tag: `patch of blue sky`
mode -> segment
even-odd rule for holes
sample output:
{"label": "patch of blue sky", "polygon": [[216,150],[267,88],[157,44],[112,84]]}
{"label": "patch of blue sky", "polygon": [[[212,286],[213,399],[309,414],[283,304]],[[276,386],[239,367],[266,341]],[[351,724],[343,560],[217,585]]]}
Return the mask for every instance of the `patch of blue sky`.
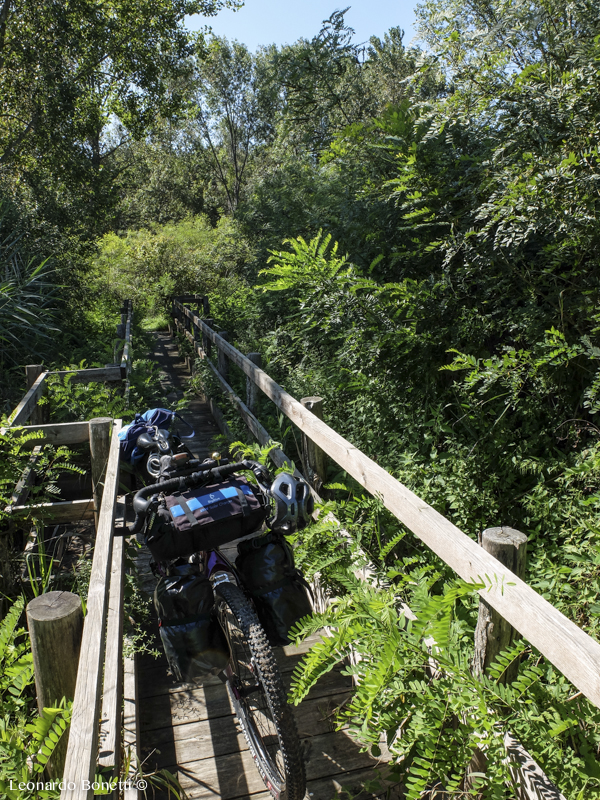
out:
{"label": "patch of blue sky", "polygon": [[[335,10],[343,10],[347,6],[321,0],[299,0],[295,2],[276,0],[246,0],[245,4],[238,12],[226,9],[214,17],[207,18],[196,15],[185,20],[189,29],[198,30],[208,23],[216,35],[238,40],[254,52],[259,46],[291,44],[301,38],[310,39],[317,35],[323,23]],[[414,6],[418,0],[354,0],[345,15],[346,23],[355,30],[354,42],[358,44],[366,42],[374,35],[380,38],[392,27],[399,27],[405,30],[404,44],[408,46],[416,34]]]}

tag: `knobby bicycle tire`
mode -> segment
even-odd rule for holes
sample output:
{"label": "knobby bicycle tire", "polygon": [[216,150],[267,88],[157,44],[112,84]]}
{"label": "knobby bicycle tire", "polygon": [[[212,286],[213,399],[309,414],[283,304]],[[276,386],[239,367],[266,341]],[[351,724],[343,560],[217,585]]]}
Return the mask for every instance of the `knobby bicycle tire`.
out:
{"label": "knobby bicycle tire", "polygon": [[284,687],[274,655],[268,643],[266,635],[251,604],[238,586],[225,582],[215,587],[218,599],[219,619],[227,637],[231,651],[231,660],[226,672],[228,687],[236,713],[258,770],[266,786],[276,800],[303,800],[306,789],[305,767],[299,737],[291,708],[287,703]]}

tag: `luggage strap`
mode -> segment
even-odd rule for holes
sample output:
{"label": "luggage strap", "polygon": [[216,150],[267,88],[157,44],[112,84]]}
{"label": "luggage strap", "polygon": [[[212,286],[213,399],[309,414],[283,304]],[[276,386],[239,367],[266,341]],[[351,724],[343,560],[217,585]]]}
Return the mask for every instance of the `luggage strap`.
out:
{"label": "luggage strap", "polygon": [[237,485],[235,488],[241,504],[242,516],[245,517],[249,516],[251,512],[250,509],[249,504],[245,495]]}
{"label": "luggage strap", "polygon": [[184,512],[185,515],[189,522],[192,527],[196,526],[198,524],[198,520],[194,516],[187,503],[183,497],[179,497],[179,504]]}

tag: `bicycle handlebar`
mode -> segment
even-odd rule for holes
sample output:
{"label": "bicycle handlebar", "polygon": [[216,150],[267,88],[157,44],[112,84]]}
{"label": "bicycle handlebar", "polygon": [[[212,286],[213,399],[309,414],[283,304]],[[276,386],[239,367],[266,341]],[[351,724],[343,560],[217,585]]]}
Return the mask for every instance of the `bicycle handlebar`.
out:
{"label": "bicycle handlebar", "polygon": [[141,531],[148,512],[152,497],[160,493],[180,491],[209,482],[218,482],[229,475],[242,470],[252,471],[259,470],[262,475],[267,469],[257,462],[245,459],[241,461],[197,471],[185,476],[180,476],[160,482],[146,486],[137,492],[133,500],[133,507],[136,514],[134,524],[127,526],[129,534],[135,534]]}

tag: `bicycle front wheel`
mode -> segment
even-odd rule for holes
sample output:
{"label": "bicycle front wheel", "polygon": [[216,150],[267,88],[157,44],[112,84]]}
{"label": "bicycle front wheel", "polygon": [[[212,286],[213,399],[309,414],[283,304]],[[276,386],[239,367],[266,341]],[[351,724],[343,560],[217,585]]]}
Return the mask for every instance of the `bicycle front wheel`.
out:
{"label": "bicycle front wheel", "polygon": [[287,703],[283,684],[274,655],[269,645],[264,631],[252,606],[238,586],[225,582],[217,585],[216,589],[219,620],[227,637],[231,653],[231,660],[225,672],[233,705],[256,765],[266,786],[276,800],[302,800],[306,790],[305,768],[298,733],[291,709]]}

